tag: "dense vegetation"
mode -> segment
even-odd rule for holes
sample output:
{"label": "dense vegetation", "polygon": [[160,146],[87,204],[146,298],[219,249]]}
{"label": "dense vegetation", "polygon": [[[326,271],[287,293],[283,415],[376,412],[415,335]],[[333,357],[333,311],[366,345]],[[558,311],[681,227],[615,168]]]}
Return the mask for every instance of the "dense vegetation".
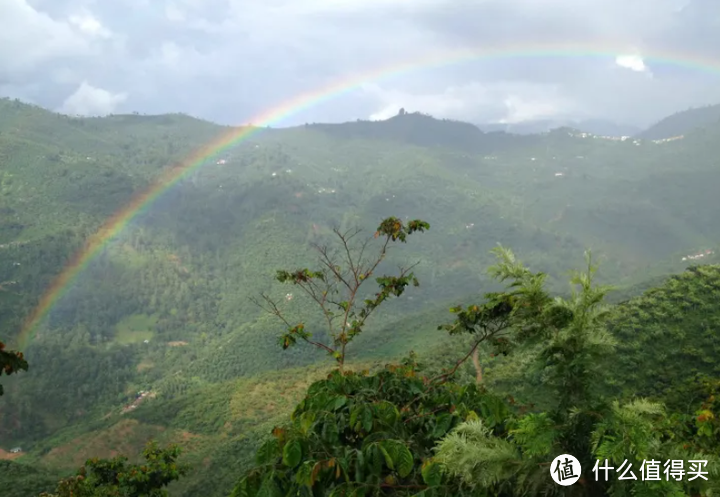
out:
{"label": "dense vegetation", "polygon": [[[180,482],[167,482],[172,495],[229,495],[243,471],[254,466],[255,452],[276,425],[297,436],[298,427],[286,421],[296,404],[296,417],[322,409],[321,392],[357,392],[365,402],[398,405],[427,388],[421,379],[442,376],[441,385],[393,422],[374,410],[372,428],[335,441],[335,451],[362,450],[367,438],[391,430],[395,440],[406,440],[405,418],[433,409],[449,417],[414,426],[418,439],[408,446],[415,462],[406,475],[399,444],[383,446],[393,466],[361,468],[362,475],[427,484],[421,463],[448,432],[478,440],[486,428],[513,445],[514,455],[541,457],[566,445],[546,438],[543,453],[528,454],[511,432],[523,421],[517,398],[533,413],[547,415],[566,430],[574,430],[565,417],[577,398],[556,406],[543,353],[545,344],[533,330],[545,326],[536,312],[521,316],[529,334],[512,351],[492,338],[520,326],[489,328],[487,339],[475,346],[474,333],[452,324],[438,331],[450,305],[464,326],[483,315],[471,309],[479,292],[488,296],[477,308],[488,312],[508,294],[486,271],[497,243],[513,247],[542,282],[542,295],[559,294],[569,302],[564,273],[580,264],[587,246],[603,262],[599,280],[622,287],[610,300],[634,299],[612,308],[599,325],[617,341],[599,393],[607,422],[638,408],[651,417],[661,446],[668,430],[681,432],[686,442],[711,453],[714,420],[695,426],[695,410],[713,411],[712,380],[717,377],[717,266],[691,266],[716,261],[720,221],[715,214],[720,173],[716,164],[720,125],[709,125],[668,143],[583,137],[568,128],[530,137],[481,132],[472,125],[407,113],[381,123],[361,122],[259,131],[196,169],[142,212],[95,256],[52,307],[22,357],[4,354],[0,361],[17,361],[1,380],[5,391],[0,404],[0,456],[5,471],[36,493],[54,490],[58,475],[70,475],[89,458],[139,454],[148,439],[181,445],[191,469]],[[19,329],[57,273],[105,220],[198,146],[233,130],[184,116],[116,116],[88,119],[64,117],[16,101],[0,100],[0,337],[14,350]],[[393,267],[408,261],[419,264],[381,283],[385,298],[355,286],[355,318],[319,332],[328,312],[300,286],[272,285],[278,267],[311,267],[307,256],[358,226],[374,226],[390,214],[405,227],[412,214],[434,226],[416,242],[383,256],[373,274],[393,274]],[[352,357],[339,377],[325,361],[324,347],[277,347],[282,327],[286,344],[309,339]],[[451,493],[480,483],[443,472]],[[354,431],[349,403],[332,412]],[[585,425],[580,438],[588,441],[606,425]],[[382,303],[382,317],[364,321],[363,313]],[[485,425],[461,427],[472,411]],[[331,468],[322,465],[324,488],[332,488]],[[279,474],[294,474],[302,464],[290,468],[275,460]],[[330,312],[352,308],[346,293]],[[398,390],[365,390],[380,380]],[[280,280],[297,284],[299,275],[286,270]],[[413,349],[420,355],[400,366],[397,361]],[[633,403],[633,394],[650,397],[652,404]],[[253,302],[278,306],[270,315]],[[668,407],[667,426],[658,409],[659,402]],[[342,336],[347,324],[353,332],[352,344]],[[584,446],[584,457],[600,454]],[[380,250],[383,236],[371,245]],[[599,366],[603,358],[584,361]]]}
{"label": "dense vegetation", "polygon": [[606,397],[606,361],[617,345],[603,324],[608,309],[601,304],[609,288],[592,284],[596,269],[588,255],[587,271],[575,273],[571,281],[575,288],[569,298],[553,298],[544,289],[545,274],[528,271],[509,251],[500,249],[491,273],[501,281],[511,280],[505,292],[487,294],[484,304],[453,310],[460,315],[447,329],[452,333],[471,333],[476,345],[488,340],[505,355],[536,343],[535,369],[546,376],[541,387],[550,407],[544,412],[510,398],[507,402],[473,383],[462,385],[450,381],[456,368],[434,377],[421,376],[412,356],[401,365],[391,366],[376,374],[334,371],[327,379],[313,384],[292,415],[292,425],[274,428],[273,435],[257,452],[257,465],[237,485],[233,496],[288,495],[552,495],[564,493],[548,476],[550,462],[563,453],[576,455],[584,468],[579,486],[572,489],[572,495],[709,495],[718,489],[718,482],[703,477],[686,480],[671,478],[650,481],[644,477],[631,483],[592,477],[593,463],[604,459],[613,469],[628,463],[642,470],[644,460],[704,461],[708,468],[704,475],[720,476],[720,460],[716,455],[719,432],[708,404],[697,404],[698,416],[667,415],[662,405],[638,398]]}

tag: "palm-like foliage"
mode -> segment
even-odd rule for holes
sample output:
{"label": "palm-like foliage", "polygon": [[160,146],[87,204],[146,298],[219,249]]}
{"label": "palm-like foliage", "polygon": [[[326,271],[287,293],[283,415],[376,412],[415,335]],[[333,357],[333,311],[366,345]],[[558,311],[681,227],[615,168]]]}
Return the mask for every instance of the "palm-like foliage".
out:
{"label": "palm-like foliage", "polygon": [[[508,430],[500,436],[492,433],[481,421],[470,421],[459,426],[439,443],[435,459],[448,474],[458,477],[467,485],[495,495],[649,495],[711,495],[715,482],[700,479],[678,482],[664,478],[659,481],[644,481],[640,469],[644,460],[654,460],[663,463],[668,459],[707,460],[710,468],[718,461],[714,456],[702,452],[695,454],[679,445],[672,435],[678,424],[667,416],[662,405],[642,399],[634,399],[628,402],[607,401],[599,395],[597,386],[603,381],[602,359],[614,350],[615,341],[602,325],[608,309],[601,303],[609,287],[593,286],[593,276],[596,269],[587,253],[587,271],[572,275],[573,292],[570,297],[550,299],[537,285],[543,278],[534,278],[515,261],[511,253],[504,254],[505,266],[499,276],[516,278],[517,294],[532,295],[540,305],[529,312],[515,315],[519,331],[535,326],[534,336],[543,340],[538,358],[538,368],[545,370],[547,380],[558,398],[550,411],[520,415],[507,423]],[[573,454],[580,462],[584,472],[577,484],[567,487],[556,486],[549,474],[551,460],[562,454]],[[602,472],[593,472],[596,461],[606,461],[612,468],[630,463],[637,480],[619,480],[612,470],[606,482]]]}

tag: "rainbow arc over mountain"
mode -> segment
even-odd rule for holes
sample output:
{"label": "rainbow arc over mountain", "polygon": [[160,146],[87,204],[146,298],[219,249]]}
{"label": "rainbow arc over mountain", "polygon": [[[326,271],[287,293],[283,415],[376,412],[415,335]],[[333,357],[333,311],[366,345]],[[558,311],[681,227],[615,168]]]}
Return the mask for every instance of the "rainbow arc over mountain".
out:
{"label": "rainbow arc over mountain", "polygon": [[[556,45],[522,45],[441,51],[403,62],[391,64],[341,79],[315,90],[300,94],[250,119],[256,126],[232,128],[211,142],[199,148],[179,164],[169,167],[151,184],[105,221],[99,230],[86,240],[82,248],[74,254],[45,292],[34,309],[26,320],[18,337],[18,346],[22,349],[28,345],[38,326],[85,268],[137,215],[150,207],[156,199],[202,165],[269,126],[280,124],[286,119],[304,110],[360,89],[367,84],[425,69],[435,69],[464,63],[511,59],[595,59],[615,64],[618,57],[627,57],[634,54],[625,47],[609,48],[607,43],[577,44],[564,43]],[[671,66],[683,69],[703,72],[720,76],[720,61],[689,54],[664,51],[656,53],[642,53],[642,60],[650,65]]]}

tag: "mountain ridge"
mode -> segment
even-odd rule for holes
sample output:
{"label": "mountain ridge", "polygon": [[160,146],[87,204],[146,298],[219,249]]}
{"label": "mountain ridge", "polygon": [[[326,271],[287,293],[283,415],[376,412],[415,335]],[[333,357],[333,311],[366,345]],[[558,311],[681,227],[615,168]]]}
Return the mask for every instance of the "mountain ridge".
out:
{"label": "mountain ridge", "polygon": [[662,119],[647,129],[635,135],[636,138],[649,139],[665,139],[684,135],[693,131],[720,123],[720,104],[715,105],[709,105],[702,107],[689,109],[675,113]]}

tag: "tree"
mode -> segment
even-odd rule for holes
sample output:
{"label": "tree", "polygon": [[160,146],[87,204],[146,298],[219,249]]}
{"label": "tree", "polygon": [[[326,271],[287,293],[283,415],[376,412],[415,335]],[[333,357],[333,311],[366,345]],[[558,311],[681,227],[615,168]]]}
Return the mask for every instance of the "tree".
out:
{"label": "tree", "polygon": [[[0,341],[0,377],[2,374],[9,375],[15,373],[17,373],[22,370],[27,371],[29,366],[22,353],[17,351],[5,350],[5,344]],[[0,383],[0,396],[2,396],[4,392],[2,385]]]}
{"label": "tree", "polygon": [[[546,277],[545,273],[533,273],[521,264],[510,249],[499,246],[492,251],[498,262],[487,270],[490,276],[502,282],[511,280],[504,292],[493,292],[484,294],[484,303],[470,305],[466,307],[459,305],[451,308],[450,312],[456,314],[456,320],[451,324],[440,325],[437,329],[446,331],[451,335],[471,335],[474,340],[469,351],[438,379],[443,381],[455,374],[460,366],[470,358],[476,361],[478,348],[484,343],[489,343],[494,350],[494,354],[507,355],[514,346],[537,339],[540,332],[549,326],[556,326],[561,323],[554,321],[562,318],[558,314],[543,316],[541,311],[552,299],[543,289]],[[479,361],[475,365],[480,380],[481,375]]]}
{"label": "tree", "polygon": [[164,487],[185,475],[188,468],[176,462],[182,450],[173,445],[161,450],[155,442],[149,442],[142,454],[146,462],[139,464],[128,464],[128,459],[122,455],[111,459],[89,459],[78,472],[76,476],[61,480],[53,494],[43,493],[39,497],[164,497],[168,495]]}
{"label": "tree", "polygon": [[[526,279],[516,280],[519,295],[535,295],[537,306],[522,306],[516,315],[518,330],[541,340],[540,352],[537,357],[537,368],[544,371],[549,398],[556,398],[554,407],[546,411],[513,416],[506,421],[507,430],[500,435],[483,420],[472,420],[459,426],[439,443],[434,461],[450,476],[460,478],[465,484],[478,491],[496,495],[571,495],[585,496],[608,495],[710,495],[709,491],[718,489],[717,480],[672,481],[644,481],[639,474],[643,461],[706,460],[711,475],[718,474],[718,459],[711,450],[703,450],[703,445],[680,436],[688,430],[682,425],[688,421],[668,416],[661,404],[639,399],[622,402],[602,396],[604,358],[613,352],[615,343],[602,324],[607,310],[602,301],[609,288],[592,285],[596,269],[587,253],[587,271],[572,276],[573,291],[570,299],[552,298],[541,287],[528,271],[516,265],[509,265],[505,274],[526,275]],[[581,462],[582,474],[576,486],[562,487],[554,484],[549,475],[549,464],[560,454],[571,454]],[[617,468],[629,464],[637,480],[618,480],[616,475],[604,482],[603,472],[593,474],[597,464]],[[713,431],[707,424],[712,416],[700,411],[695,439]]]}
{"label": "tree", "polygon": [[[380,288],[373,298],[361,299],[360,289],[374,273],[387,254],[391,242],[399,241],[405,243],[408,235],[430,229],[429,224],[421,220],[415,220],[405,223],[394,216],[383,220],[374,235],[375,239],[382,238],[381,245],[375,257],[366,258],[366,250],[372,238],[367,239],[357,247],[352,247],[352,241],[360,232],[359,228],[345,232],[333,230],[340,243],[339,250],[333,251],[327,246],[313,245],[319,255],[320,269],[313,271],[306,268],[291,271],[279,270],[276,277],[278,281],[299,286],[318,306],[325,321],[325,328],[328,340],[313,340],[313,333],[306,330],[304,323],[294,324],[284,316],[277,303],[265,294],[261,295],[264,303],[254,302],[271,314],[277,316],[287,327],[287,332],[280,337],[281,346],[286,349],[296,344],[299,339],[332,355],[337,362],[340,372],[344,368],[347,345],[362,332],[366,322],[380,304],[389,298],[401,296],[408,285],[418,286],[419,282],[410,271],[415,265],[401,269],[398,276],[382,276],[375,279]],[[344,267],[339,264],[339,259],[343,259]]]}

